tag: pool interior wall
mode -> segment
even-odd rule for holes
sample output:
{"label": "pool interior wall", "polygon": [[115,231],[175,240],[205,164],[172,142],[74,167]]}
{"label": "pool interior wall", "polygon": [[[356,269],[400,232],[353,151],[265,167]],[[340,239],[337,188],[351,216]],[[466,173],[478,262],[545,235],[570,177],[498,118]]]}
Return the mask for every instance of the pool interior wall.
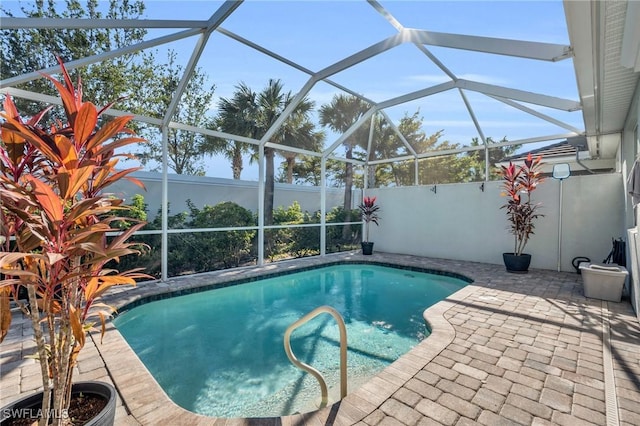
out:
{"label": "pool interior wall", "polygon": [[[139,306],[116,320],[119,329],[172,399],[184,408],[203,414],[224,417],[254,417],[283,415],[313,409],[319,390],[313,378],[294,369],[286,359],[282,346],[282,336],[286,327],[305,313],[322,304],[322,300],[295,289],[297,284],[320,278],[318,267],[307,267],[254,278],[202,286],[196,288],[146,297],[127,305],[126,310]],[[350,290],[359,294],[336,294],[336,289],[346,286],[333,286],[334,275],[323,281],[324,293],[336,296],[329,303],[345,313],[350,335],[349,376],[350,391],[370,378],[414,346],[428,333],[421,315],[424,309],[468,283],[469,279],[459,274],[423,268],[407,267],[381,262],[357,262],[344,261],[331,263],[330,267],[337,271],[337,277],[364,277],[365,287],[361,282]],[[293,340],[294,350],[302,360],[320,368],[326,375],[330,386],[338,386],[337,344],[338,340],[335,324],[325,318],[319,324],[307,324],[307,330],[301,329],[297,341]],[[264,286],[275,280],[277,276],[293,293],[294,308],[283,306],[288,294],[278,293],[266,302]],[[412,282],[426,271],[440,284],[439,298],[420,299],[422,281]],[[374,298],[397,316],[405,317],[407,330],[398,328],[403,318],[375,317],[365,311]],[[222,313],[223,307],[234,305],[229,295],[239,292],[241,301],[236,304],[235,318],[227,319]],[[166,335],[173,336],[164,343],[147,333],[154,325]],[[341,301],[361,299],[365,305],[355,307],[355,318]],[[167,311],[178,304],[188,319],[181,320]],[[415,284],[417,292],[406,297],[408,306],[397,306],[403,304],[399,298]],[[374,288],[368,280],[375,272],[385,285]],[[147,303],[185,294],[191,295],[169,302]],[[202,306],[204,318],[188,315]],[[259,304],[250,294],[259,285]],[[396,275],[380,275],[390,266]],[[225,289],[220,292],[193,294],[212,289]],[[249,282],[253,284],[232,289],[224,288]],[[152,319],[150,311],[161,312],[159,319]],[[400,279],[407,280],[402,287],[392,286]],[[244,331],[233,327],[240,323],[245,323]],[[171,368],[180,365],[189,365],[189,369]],[[264,329],[272,330],[264,340]],[[271,312],[266,309],[271,303],[275,303]],[[208,347],[206,342],[215,342],[214,347]],[[180,361],[180,355],[186,355],[188,359]],[[260,360],[252,359],[258,352]],[[285,277],[293,272],[297,276]],[[207,300],[207,295],[217,296]]]}

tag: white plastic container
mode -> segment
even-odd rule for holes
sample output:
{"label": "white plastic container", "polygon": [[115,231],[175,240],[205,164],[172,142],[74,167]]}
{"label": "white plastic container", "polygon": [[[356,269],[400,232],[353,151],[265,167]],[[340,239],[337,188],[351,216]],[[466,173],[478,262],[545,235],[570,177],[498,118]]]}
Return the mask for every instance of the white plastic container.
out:
{"label": "white plastic container", "polygon": [[579,268],[583,279],[584,293],[586,297],[616,302],[620,302],[623,288],[628,272],[625,267],[613,264],[603,265],[587,263],[582,263]]}

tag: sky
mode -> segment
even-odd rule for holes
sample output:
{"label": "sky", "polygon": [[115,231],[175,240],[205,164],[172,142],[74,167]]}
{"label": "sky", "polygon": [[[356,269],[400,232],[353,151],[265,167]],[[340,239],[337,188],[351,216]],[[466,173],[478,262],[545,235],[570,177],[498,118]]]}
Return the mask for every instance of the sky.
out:
{"label": "sky", "polygon": [[[395,28],[366,1],[265,1],[249,0],[240,5],[222,24],[223,28],[258,44],[315,72],[397,33]],[[380,0],[380,4],[405,27],[431,31],[563,44],[569,44],[562,1],[400,1]],[[524,90],[579,101],[571,59],[552,63],[431,46],[425,47],[459,78]],[[448,77],[416,46],[405,43],[333,76],[332,80],[378,102],[447,81]],[[198,64],[209,76],[216,89],[210,113],[215,114],[219,98],[231,96],[236,85],[242,81],[258,92],[273,78],[282,79],[287,90],[298,93],[309,76],[216,32],[210,38]],[[452,90],[385,110],[396,124],[402,116],[419,111],[424,120],[423,130],[428,134],[443,130],[443,140],[465,146],[478,134],[458,91]],[[481,94],[464,91],[486,136],[498,140],[506,137],[510,140],[563,133],[567,130],[538,119]],[[214,1],[179,1],[147,0],[146,19],[207,20],[222,3]],[[340,91],[321,81],[308,94],[318,107],[328,102]],[[579,112],[567,113],[536,107],[538,111],[582,129],[582,118]],[[178,62],[186,64],[197,39],[192,37],[168,45],[178,53]],[[231,169],[225,159],[207,160],[207,176],[231,177]],[[182,29],[149,30],[148,39],[182,30]],[[242,178],[257,179],[257,167],[247,165]],[[328,132],[327,147],[339,136]],[[17,2],[4,0],[2,6],[11,8]],[[335,154],[343,155],[339,148]]]}

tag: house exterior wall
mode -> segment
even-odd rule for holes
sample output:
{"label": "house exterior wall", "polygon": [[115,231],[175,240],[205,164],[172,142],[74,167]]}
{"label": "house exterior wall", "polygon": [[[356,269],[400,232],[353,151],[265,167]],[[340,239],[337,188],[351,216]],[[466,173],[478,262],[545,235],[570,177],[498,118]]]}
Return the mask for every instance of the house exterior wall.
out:
{"label": "house exterior wall", "polygon": [[[625,226],[628,230],[628,268],[631,274],[627,290],[638,319],[640,320],[640,237],[638,234],[638,225],[640,222],[640,207],[633,208],[630,197],[626,196],[626,201],[624,213],[625,219]],[[621,168],[628,174],[635,160],[640,155],[640,81],[636,87],[633,101],[625,125],[620,152]],[[625,181],[625,194],[628,192]]]}
{"label": "house exterior wall", "polygon": [[[640,109],[638,105],[640,101],[640,83],[636,89],[634,99],[632,103],[626,123],[622,133],[622,138],[618,154],[619,167],[624,176],[628,176],[636,159],[640,153],[639,141],[637,139],[637,127],[640,122]],[[627,197],[624,210],[625,220],[625,228],[630,228],[635,226],[637,222],[636,215],[630,197]],[[628,190],[625,178],[624,187],[624,191],[627,195]]]}
{"label": "house exterior wall", "polygon": [[[508,231],[508,224],[505,211],[499,208],[506,200],[500,196],[500,182],[487,182],[483,193],[479,183],[439,185],[435,194],[430,186],[371,189],[366,194],[377,196],[381,211],[380,227],[372,226],[370,239],[375,242],[375,250],[380,251],[501,264],[502,252],[513,252],[513,237]],[[608,254],[612,245],[611,238],[626,237],[623,231],[623,217],[620,213],[624,208],[622,173],[573,176],[563,182],[562,262],[561,269],[565,271],[574,271],[570,261],[576,256],[585,256],[600,263]],[[536,222],[535,233],[524,251],[533,255],[531,268],[556,269],[558,254],[559,181],[549,179],[535,192],[534,201],[544,203],[541,211],[545,216]]]}

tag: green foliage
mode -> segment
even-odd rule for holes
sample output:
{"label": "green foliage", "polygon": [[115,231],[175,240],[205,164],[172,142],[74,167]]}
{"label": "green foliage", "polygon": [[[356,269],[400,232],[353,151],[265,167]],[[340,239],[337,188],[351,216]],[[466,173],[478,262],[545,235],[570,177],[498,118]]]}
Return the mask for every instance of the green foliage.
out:
{"label": "green foliage", "polygon": [[[208,232],[182,235],[189,235],[192,245],[189,251],[189,257],[194,265],[196,272],[212,270],[222,263],[224,268],[237,267],[244,261],[250,259],[253,238],[257,235],[255,230],[232,230],[234,231]],[[236,227],[248,227],[256,225],[256,220],[252,212],[232,202],[223,202],[210,207],[206,205],[201,209],[196,208],[189,199],[187,203],[190,211],[191,220],[189,224],[191,228],[213,228]]]}
{"label": "green foliage", "polygon": [[292,205],[285,209],[284,207],[280,206],[274,210],[274,222],[277,224],[293,224],[302,223],[304,216],[300,204],[295,200]]}
{"label": "green foliage", "polygon": [[[346,211],[341,207],[335,207],[327,213],[326,219],[327,223],[326,251],[329,253],[342,251],[353,248],[357,248],[360,241],[361,229],[361,224],[350,224],[338,226],[330,226],[329,223],[336,223],[347,222],[354,218],[360,218],[360,211],[357,209]],[[345,229],[347,230],[345,238]]]}
{"label": "green foliage", "polygon": [[[147,29],[135,28],[53,29],[43,28],[33,29],[0,29],[0,73],[3,79],[57,65],[55,58],[59,56],[65,61],[75,60],[114,50],[144,41]],[[88,94],[87,99],[98,105],[105,105],[113,100],[131,94],[132,88],[140,88],[145,86],[148,77],[153,74],[153,65],[152,53],[135,52],[87,66],[75,71],[81,75],[84,82],[83,91]],[[98,10],[98,0],[86,0],[84,7],[79,0],[54,1],[50,0],[21,3],[21,13],[3,6],[2,11],[5,16],[24,16],[28,18],[111,19],[138,19],[143,17],[146,5],[140,0],[134,0],[121,2],[111,1],[105,13]],[[44,78],[38,78],[17,86],[18,88],[51,95],[57,94]],[[17,99],[16,105],[29,116],[42,109],[43,105]],[[119,102],[119,109],[130,109],[139,104],[141,97],[133,96]],[[58,118],[63,117],[60,109],[55,111]]]}
{"label": "green foliage", "polygon": [[125,218],[130,218],[135,220],[133,221],[120,220],[115,225],[120,229],[129,229],[133,223],[140,222],[147,222],[147,205],[144,200],[144,196],[140,194],[134,194],[131,200],[131,203],[127,205],[127,209],[121,212],[118,212],[118,216]]}
{"label": "green foliage", "polygon": [[[208,75],[200,68],[196,68],[192,74],[186,87],[185,91],[177,105],[172,120],[196,127],[207,128],[214,128],[214,119],[208,112],[214,95],[215,85],[208,85]],[[170,128],[168,134],[168,165],[176,174],[198,175],[202,176],[205,172],[203,160],[204,155],[210,152],[206,138],[203,134],[178,129]],[[178,86],[183,76],[184,68],[177,63],[177,54],[173,51],[169,51],[166,63],[157,66],[154,74],[151,78],[153,83],[149,85],[145,93],[146,100],[145,111],[139,111],[157,118],[163,118],[177,91]],[[150,141],[138,155],[144,165],[155,171],[159,170],[162,159],[162,143],[157,130],[145,126],[141,131]]]}
{"label": "green foliage", "polygon": [[[282,257],[288,257],[291,249],[294,243],[295,233],[293,228],[281,228],[265,230],[265,253],[272,261]],[[304,215],[298,202],[294,201],[292,205],[287,208],[280,206],[273,211],[274,224],[279,225],[294,225],[303,223]]]}
{"label": "green foliage", "polygon": [[[295,257],[302,257],[320,254],[320,227],[299,227],[299,228],[290,228],[292,242],[289,248],[291,254]],[[304,213],[302,217],[302,224],[316,224],[320,223],[320,212],[318,211],[311,214],[307,212]]]}

